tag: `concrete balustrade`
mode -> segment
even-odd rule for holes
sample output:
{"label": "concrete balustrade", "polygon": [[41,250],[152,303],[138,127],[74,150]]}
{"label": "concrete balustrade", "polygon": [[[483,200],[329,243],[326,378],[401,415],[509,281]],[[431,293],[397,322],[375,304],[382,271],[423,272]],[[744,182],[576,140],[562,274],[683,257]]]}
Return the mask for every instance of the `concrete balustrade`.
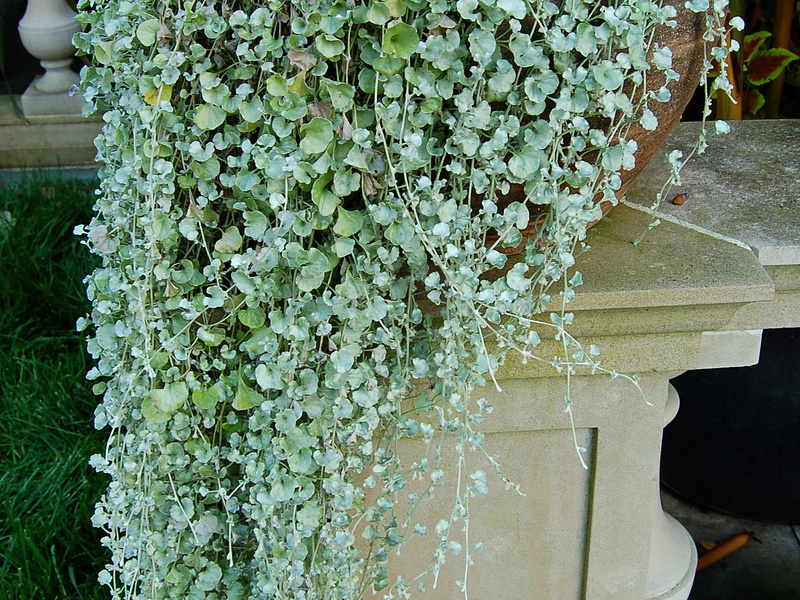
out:
{"label": "concrete balustrade", "polygon": [[[711,149],[685,169],[682,189],[690,198],[684,206],[663,206],[669,215],[636,246],[632,244],[651,220],[641,206],[650,204],[666,175],[659,161],[649,167],[629,192],[629,200],[591,230],[587,240],[593,249],[577,260],[585,283],[571,307],[576,314],[572,333],[585,343],[599,346],[604,367],[637,376],[648,403],[631,383],[599,374],[580,374],[570,381],[577,442],[587,448],[588,471],[583,469],[576,455],[568,416],[564,411],[565,379],[545,364],[512,360],[500,371],[501,392],[482,390],[496,408],[483,424],[488,452],[499,455],[507,476],[520,485],[525,497],[505,490],[481,456],[469,454],[468,471],[486,469],[491,494],[470,500],[470,544],[484,542],[469,572],[469,598],[476,600],[608,600],[687,600],[693,581],[697,555],[693,541],[679,523],[663,512],[659,495],[659,464],[662,429],[678,409],[678,397],[668,380],[689,369],[744,366],[757,363],[763,328],[798,326],[800,313],[800,187],[796,184],[800,166],[800,122],[735,122],[732,135],[711,139]],[[454,600],[464,597],[454,581],[464,578],[464,551],[447,562],[434,591],[429,577],[423,598]],[[436,542],[432,533],[405,547],[396,559],[398,572],[413,573],[426,566]],[[431,503],[416,515],[431,531],[438,520],[449,516],[455,487],[442,486]],[[667,146],[687,145],[697,132],[697,124],[680,124]],[[540,352],[544,357],[559,355],[561,346],[543,331]],[[462,532],[454,531],[452,537],[467,547]],[[751,218],[739,218],[736,202]]]}
{"label": "concrete balustrade", "polygon": [[[36,77],[20,97],[0,96],[0,168],[29,168],[57,166],[92,165],[96,154],[93,139],[99,134],[102,124],[100,116],[88,118],[81,116],[84,102],[81,91],[70,94],[71,88],[79,82],[79,75],[70,69],[75,52],[71,42],[73,36],[81,27],[75,19],[75,13],[64,0],[29,0],[26,11],[18,26],[21,39],[28,52],[39,59],[46,73]],[[10,61],[15,57],[8,55],[5,60]]]}
{"label": "concrete balustrade", "polygon": [[79,76],[70,69],[75,50],[72,44],[72,38],[80,29],[80,24],[75,19],[76,13],[66,4],[65,0],[28,0],[27,9],[18,26],[21,41],[30,54],[39,59],[45,70],[45,75],[37,76],[21,97],[22,110],[26,117],[61,115],[80,115],[83,103],[81,95],[69,95],[70,88],[79,83]]}

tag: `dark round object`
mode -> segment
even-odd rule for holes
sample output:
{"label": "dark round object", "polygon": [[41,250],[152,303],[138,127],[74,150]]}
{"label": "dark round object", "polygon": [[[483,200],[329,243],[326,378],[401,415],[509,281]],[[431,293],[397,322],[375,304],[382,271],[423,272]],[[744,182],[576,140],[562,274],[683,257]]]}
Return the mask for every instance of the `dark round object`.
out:
{"label": "dark round object", "polygon": [[680,409],[675,419],[664,431],[661,470],[662,482],[679,493],[696,502],[719,511],[746,518],[783,523],[800,523],[800,364],[800,329],[764,330],[759,364],[751,367],[690,371],[671,381],[680,395]]}

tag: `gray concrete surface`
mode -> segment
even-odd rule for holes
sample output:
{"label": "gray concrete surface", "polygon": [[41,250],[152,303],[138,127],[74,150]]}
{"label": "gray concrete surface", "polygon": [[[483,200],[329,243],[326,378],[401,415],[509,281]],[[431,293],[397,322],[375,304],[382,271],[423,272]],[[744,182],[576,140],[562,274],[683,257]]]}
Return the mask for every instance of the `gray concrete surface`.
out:
{"label": "gray concrete surface", "polygon": [[761,522],[718,513],[703,507],[662,488],[662,503],[665,511],[675,517],[690,533],[701,555],[706,551],[699,542],[721,543],[745,531],[754,531],[757,539],[750,540],[744,547],[697,573],[689,600],[800,600],[800,531],[797,526]]}
{"label": "gray concrete surface", "polygon": [[[749,244],[763,265],[800,264],[800,143],[800,120],[731,121],[731,132],[723,136],[709,136],[706,153],[694,157],[681,171],[681,186],[675,186],[660,205],[659,214]],[[634,183],[626,197],[628,202],[647,207],[651,206],[662,184],[666,181],[669,171],[666,163],[657,156]],[[697,138],[700,123],[679,123],[661,150],[681,149],[687,156]],[[679,192],[687,195],[685,203],[675,206],[670,200]],[[713,123],[706,128],[713,130]]]}

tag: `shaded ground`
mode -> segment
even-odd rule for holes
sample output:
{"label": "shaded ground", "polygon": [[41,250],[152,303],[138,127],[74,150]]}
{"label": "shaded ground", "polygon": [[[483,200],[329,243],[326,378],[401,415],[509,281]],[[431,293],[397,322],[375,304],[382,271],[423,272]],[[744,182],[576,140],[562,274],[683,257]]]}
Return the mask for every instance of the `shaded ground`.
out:
{"label": "shaded ground", "polygon": [[662,494],[662,501],[665,511],[672,515],[689,531],[698,547],[698,554],[706,551],[700,544],[700,540],[714,543],[723,542],[742,532],[754,531],[759,541],[751,540],[742,548],[697,574],[689,600],[800,600],[800,539],[797,526],[767,523],[734,517],[717,513],[678,497],[665,490]]}

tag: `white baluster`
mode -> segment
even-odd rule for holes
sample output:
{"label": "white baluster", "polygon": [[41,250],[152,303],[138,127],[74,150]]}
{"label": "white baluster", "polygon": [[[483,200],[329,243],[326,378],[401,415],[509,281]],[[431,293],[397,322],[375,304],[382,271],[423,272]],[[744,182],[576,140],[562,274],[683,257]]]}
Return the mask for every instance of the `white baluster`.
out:
{"label": "white baluster", "polygon": [[21,41],[30,54],[39,59],[45,70],[45,74],[36,78],[23,95],[22,100],[23,112],[28,116],[80,114],[83,98],[78,94],[73,97],[69,96],[70,87],[79,82],[79,76],[70,69],[75,50],[71,41],[74,34],[80,30],[80,25],[75,19],[76,13],[62,0],[28,0],[27,9],[18,26]]}

